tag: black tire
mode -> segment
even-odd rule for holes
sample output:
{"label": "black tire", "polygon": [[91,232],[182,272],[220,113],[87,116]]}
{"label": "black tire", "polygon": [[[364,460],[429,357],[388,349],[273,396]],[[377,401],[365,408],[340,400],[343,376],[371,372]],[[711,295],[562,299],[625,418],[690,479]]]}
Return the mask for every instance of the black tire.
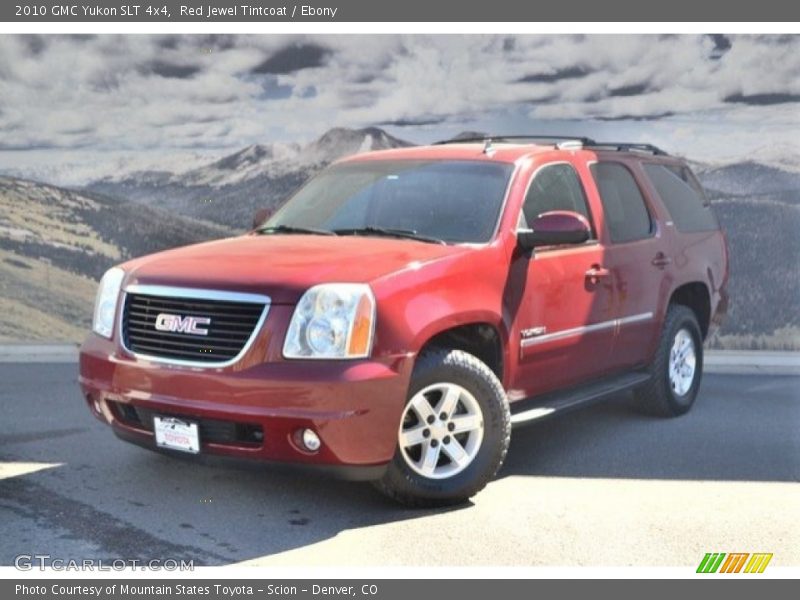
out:
{"label": "black tire", "polygon": [[423,353],[418,359],[413,372],[406,402],[406,406],[417,393],[427,387],[441,383],[453,383],[467,390],[478,403],[483,417],[483,438],[472,461],[461,471],[443,479],[437,479],[426,477],[409,467],[399,446],[384,476],[373,484],[383,493],[402,504],[412,507],[433,507],[463,503],[483,489],[499,470],[506,456],[510,440],[511,424],[508,402],[502,384],[488,366],[471,354],[458,350],[434,349]]}
{"label": "black tire", "polygon": [[[687,307],[679,304],[671,304],[668,309],[653,362],[649,368],[651,377],[648,383],[634,391],[634,396],[638,407],[645,413],[660,417],[676,417],[686,413],[693,407],[701,383],[703,367],[703,344],[701,331],[695,313]],[[673,388],[669,372],[671,351],[676,337],[681,330],[688,331],[694,344],[695,364],[693,379],[689,388],[684,394],[677,393]]]}

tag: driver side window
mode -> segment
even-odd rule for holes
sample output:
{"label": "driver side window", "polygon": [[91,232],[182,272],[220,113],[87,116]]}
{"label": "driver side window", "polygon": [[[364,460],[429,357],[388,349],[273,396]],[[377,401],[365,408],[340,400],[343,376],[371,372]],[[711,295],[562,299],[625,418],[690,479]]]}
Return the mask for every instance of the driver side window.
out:
{"label": "driver side window", "polygon": [[536,174],[528,190],[520,217],[519,228],[527,228],[541,214],[552,211],[571,211],[583,215],[592,225],[592,238],[594,238],[594,228],[583,188],[578,176],[573,167],[568,164],[561,163],[543,166]]}

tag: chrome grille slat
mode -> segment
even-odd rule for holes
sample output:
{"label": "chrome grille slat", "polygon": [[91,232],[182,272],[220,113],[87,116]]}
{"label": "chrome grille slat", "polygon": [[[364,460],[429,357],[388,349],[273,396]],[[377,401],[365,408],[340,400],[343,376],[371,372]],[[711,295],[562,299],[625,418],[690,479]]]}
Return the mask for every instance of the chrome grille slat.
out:
{"label": "chrome grille slat", "polygon": [[[219,320],[215,322],[219,325],[219,330],[225,329],[230,331],[232,333],[238,333],[244,330],[248,331],[252,330],[252,323],[240,323],[232,324],[226,321]],[[152,319],[132,318],[129,316],[128,322],[132,325],[141,326],[148,328],[152,326]]]}
{"label": "chrome grille slat", "polygon": [[[206,316],[220,318],[235,324],[240,324],[248,322],[252,315],[242,315],[240,316],[204,310],[200,308],[196,308],[195,310],[202,311]],[[146,319],[152,317],[152,310],[143,313],[141,310],[132,310],[130,315],[140,318],[144,318]],[[179,310],[165,308],[158,311],[173,314],[180,314]]]}
{"label": "chrome grille slat", "polygon": [[[145,286],[137,285],[126,288],[120,322],[121,341],[125,349],[138,357],[155,361],[205,367],[226,366],[234,363],[246,352],[264,322],[271,300],[264,296],[188,288],[172,288],[161,286]],[[157,316],[163,313],[184,318],[189,316],[211,319],[209,324],[202,323],[202,328],[207,330],[207,336],[177,331],[163,331],[155,328]]]}
{"label": "chrome grille slat", "polygon": [[[144,355],[148,355],[152,357],[163,357],[164,349],[159,346],[150,346],[143,344],[138,345],[139,351],[137,354]],[[174,349],[170,349],[168,353],[170,359],[179,359],[194,360],[198,354],[194,351]],[[217,354],[210,353],[205,355],[211,363],[211,359],[218,360],[227,360],[227,355],[223,354]]]}
{"label": "chrome grille slat", "polygon": [[[193,310],[202,311],[210,316],[222,317],[232,319],[248,319],[251,315],[250,311],[245,309],[238,311],[234,309],[221,311],[218,307],[208,308],[200,306],[195,306]],[[184,310],[184,306],[172,305],[168,306],[162,305],[158,307],[161,312],[167,312],[178,313]],[[148,307],[137,307],[136,313],[145,316],[149,315]]]}
{"label": "chrome grille slat", "polygon": [[[196,340],[184,338],[165,337],[172,334],[166,334],[157,340],[150,341],[146,336],[139,333],[129,333],[129,339],[134,338],[137,344],[142,343],[147,343],[152,346],[173,346],[181,348],[197,349],[198,345]],[[205,353],[224,350],[230,348],[237,352],[241,349],[241,341],[235,340],[224,340],[220,342],[215,342],[204,336],[203,339],[206,343],[202,344]]]}
{"label": "chrome grille slat", "polygon": [[[216,342],[222,344],[228,344],[233,345],[240,344],[238,339],[242,332],[238,332],[232,333],[226,336],[222,335],[219,331],[214,331],[219,335],[213,336],[201,336],[207,342]],[[198,337],[188,334],[168,332],[159,332],[163,337],[164,341],[173,342],[189,342],[194,345],[198,342]],[[150,334],[150,329],[146,328],[129,325],[128,330],[129,334]],[[249,335],[250,331],[246,331],[244,335]]]}

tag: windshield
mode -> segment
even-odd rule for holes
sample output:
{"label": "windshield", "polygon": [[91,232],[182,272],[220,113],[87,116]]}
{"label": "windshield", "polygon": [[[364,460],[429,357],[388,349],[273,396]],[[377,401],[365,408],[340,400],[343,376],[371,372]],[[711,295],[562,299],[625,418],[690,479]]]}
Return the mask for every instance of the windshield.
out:
{"label": "windshield", "polygon": [[391,161],[375,160],[339,164],[327,169],[311,180],[288,200],[272,217],[262,224],[262,228],[299,228],[369,234],[378,229],[411,232],[420,236],[454,243],[487,241],[493,236],[513,164],[472,161]]}

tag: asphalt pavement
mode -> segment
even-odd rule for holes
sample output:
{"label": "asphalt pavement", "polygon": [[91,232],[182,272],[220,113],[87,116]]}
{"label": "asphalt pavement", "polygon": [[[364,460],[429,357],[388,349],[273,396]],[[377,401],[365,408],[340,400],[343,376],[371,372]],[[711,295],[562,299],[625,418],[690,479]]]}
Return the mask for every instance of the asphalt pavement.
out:
{"label": "asphalt pavement", "polygon": [[196,565],[254,564],[339,565],[414,565],[695,566],[706,552],[773,552],[772,565],[800,566],[800,377],[753,375],[706,375],[696,407],[688,416],[672,420],[653,419],[636,413],[628,396],[514,431],[507,461],[497,480],[465,506],[444,510],[408,510],[390,503],[368,484],[337,481],[311,475],[265,469],[198,464],[146,451],[116,439],[108,428],[91,417],[78,391],[75,364],[6,364],[0,364],[0,565],[10,565],[18,554],[47,554],[60,559],[193,559]]}

